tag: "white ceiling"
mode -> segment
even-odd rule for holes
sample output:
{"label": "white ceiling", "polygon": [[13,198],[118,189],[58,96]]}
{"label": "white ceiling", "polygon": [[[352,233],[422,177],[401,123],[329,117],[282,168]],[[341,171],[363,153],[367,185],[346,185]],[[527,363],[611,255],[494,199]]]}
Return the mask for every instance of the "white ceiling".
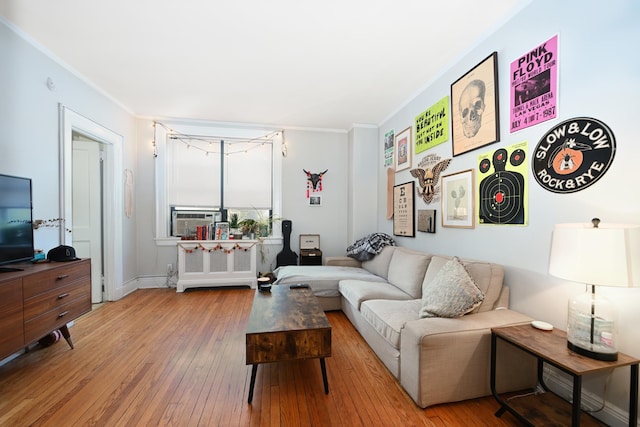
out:
{"label": "white ceiling", "polygon": [[492,31],[532,0],[455,0],[441,1],[417,0],[326,0],[316,3],[298,0],[0,0],[0,14],[77,73],[137,116],[159,118],[177,118],[315,128],[349,129],[354,124],[379,124]]}

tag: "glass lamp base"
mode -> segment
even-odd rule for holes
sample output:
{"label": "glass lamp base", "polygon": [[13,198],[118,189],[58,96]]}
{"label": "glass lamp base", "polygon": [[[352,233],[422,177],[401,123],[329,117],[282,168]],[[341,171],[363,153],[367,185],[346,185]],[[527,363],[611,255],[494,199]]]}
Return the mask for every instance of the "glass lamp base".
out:
{"label": "glass lamp base", "polygon": [[582,347],[571,342],[567,340],[567,347],[571,350],[578,354],[597,360],[606,361],[618,361],[618,352],[616,351],[611,352],[603,351],[599,351],[591,345],[587,344],[590,348]]}
{"label": "glass lamp base", "polygon": [[591,292],[586,292],[573,298],[569,302],[567,333],[567,344],[569,349],[581,355],[594,359],[604,361],[614,361],[618,360],[617,344],[616,321],[617,316],[614,308],[609,300],[595,293],[595,286],[591,286]]}

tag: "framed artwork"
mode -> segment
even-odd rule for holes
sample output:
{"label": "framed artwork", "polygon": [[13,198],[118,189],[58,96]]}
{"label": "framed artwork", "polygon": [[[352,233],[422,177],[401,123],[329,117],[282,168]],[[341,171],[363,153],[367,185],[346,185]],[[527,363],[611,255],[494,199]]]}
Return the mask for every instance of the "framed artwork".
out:
{"label": "framed artwork", "polygon": [[474,202],[474,193],[473,170],[469,169],[442,177],[442,227],[470,228],[474,228],[474,213],[475,209]]}
{"label": "framed artwork", "polygon": [[321,206],[322,202],[321,196],[316,195],[312,195],[308,198],[308,202],[309,206]]}
{"label": "framed artwork", "polygon": [[394,167],[394,131],[393,129],[385,133],[384,140],[384,167]]}
{"label": "framed artwork", "polygon": [[397,236],[415,237],[415,181],[411,181],[403,184],[395,185],[393,191],[393,234]]}
{"label": "framed artwork", "polygon": [[399,133],[395,135],[395,171],[397,172],[411,167],[411,157],[412,135],[412,127],[408,127]]}
{"label": "framed artwork", "polygon": [[453,156],[459,155],[483,146],[499,141],[498,77],[497,72],[497,52],[494,52],[451,85],[452,146]]}
{"label": "framed artwork", "polygon": [[227,240],[229,237],[229,222],[219,222],[215,223],[215,240]]}
{"label": "framed artwork", "polygon": [[417,227],[418,231],[430,233],[436,233],[436,210],[418,210],[418,216]]}

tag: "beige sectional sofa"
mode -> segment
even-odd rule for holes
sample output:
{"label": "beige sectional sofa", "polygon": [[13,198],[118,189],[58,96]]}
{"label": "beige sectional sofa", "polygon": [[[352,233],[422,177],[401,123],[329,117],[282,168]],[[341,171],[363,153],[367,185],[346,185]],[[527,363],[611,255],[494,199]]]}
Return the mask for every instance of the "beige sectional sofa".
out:
{"label": "beige sectional sofa", "polygon": [[[490,329],[494,327],[527,323],[532,320],[524,315],[508,309],[508,288],[503,283],[504,270],[502,266],[487,262],[435,255],[394,246],[386,246],[381,253],[369,261],[360,262],[346,257],[328,258],[324,266],[287,266],[276,269],[276,284],[308,283],[325,310],[342,310],[376,354],[415,402],[421,407],[490,395]],[[499,341],[497,388],[500,392],[526,389],[535,386],[536,378],[535,360]]]}

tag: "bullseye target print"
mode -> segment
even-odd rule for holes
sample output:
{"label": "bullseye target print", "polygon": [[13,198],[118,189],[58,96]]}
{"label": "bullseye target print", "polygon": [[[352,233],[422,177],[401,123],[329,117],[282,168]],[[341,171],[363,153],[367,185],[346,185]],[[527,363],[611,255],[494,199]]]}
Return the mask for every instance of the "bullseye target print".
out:
{"label": "bullseye target print", "polygon": [[527,166],[525,161],[528,143],[524,142],[508,147],[499,149],[479,156],[478,163],[478,224],[507,225],[527,225]]}

